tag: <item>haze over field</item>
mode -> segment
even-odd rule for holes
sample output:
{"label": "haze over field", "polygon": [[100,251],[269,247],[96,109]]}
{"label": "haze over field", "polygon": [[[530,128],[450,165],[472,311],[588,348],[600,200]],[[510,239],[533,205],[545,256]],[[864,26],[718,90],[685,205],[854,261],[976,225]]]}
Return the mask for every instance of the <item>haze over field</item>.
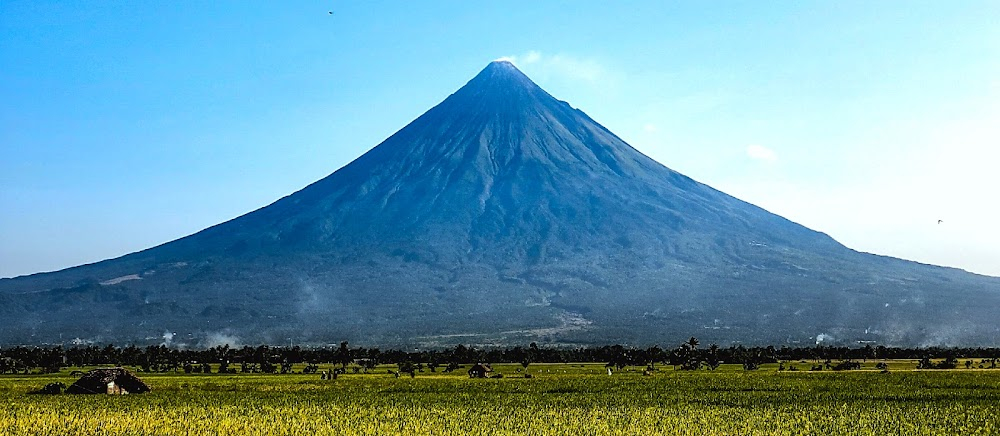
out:
{"label": "haze over field", "polygon": [[996,170],[1000,91],[1000,5],[990,0],[919,4],[908,2],[803,2],[787,5],[633,2],[627,7],[599,2],[482,4],[327,1],[253,6],[240,2],[157,4],[10,2],[0,3],[0,154],[0,277],[23,275],[107,259],[176,239],[258,208],[323,177],[358,156],[433,105],[491,59],[506,55],[547,90],[574,103],[644,154],[699,181],[832,236],[850,248],[1000,276],[998,206],[990,190],[1000,184]]}

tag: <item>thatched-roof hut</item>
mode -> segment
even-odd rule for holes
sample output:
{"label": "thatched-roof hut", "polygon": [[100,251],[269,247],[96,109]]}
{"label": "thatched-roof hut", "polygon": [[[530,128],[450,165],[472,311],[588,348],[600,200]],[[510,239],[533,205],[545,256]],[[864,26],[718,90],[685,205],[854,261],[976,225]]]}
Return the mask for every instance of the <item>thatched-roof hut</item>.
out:
{"label": "thatched-roof hut", "polygon": [[42,388],[38,390],[30,392],[30,394],[53,395],[57,395],[61,393],[63,389],[66,389],[66,385],[60,382],[53,383],[49,383]]}
{"label": "thatched-roof hut", "polygon": [[116,368],[103,368],[91,370],[64,391],[68,394],[127,394],[144,393],[151,390],[144,382],[129,371],[123,368],[118,367]]}
{"label": "thatched-roof hut", "polygon": [[489,364],[478,363],[468,370],[469,378],[487,378],[492,371],[492,369]]}

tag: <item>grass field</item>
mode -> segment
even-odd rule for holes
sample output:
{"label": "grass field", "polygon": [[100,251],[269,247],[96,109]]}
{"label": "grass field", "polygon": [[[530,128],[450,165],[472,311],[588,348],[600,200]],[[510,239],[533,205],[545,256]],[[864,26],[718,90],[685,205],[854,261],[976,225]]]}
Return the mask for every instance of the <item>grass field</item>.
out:
{"label": "grass field", "polygon": [[911,371],[914,362],[893,362],[890,374],[873,371],[830,372],[778,371],[771,365],[748,373],[728,364],[715,371],[682,372],[665,368],[645,377],[639,368],[607,375],[602,364],[567,365],[531,364],[531,380],[516,372],[517,365],[493,367],[508,376],[502,379],[469,379],[462,369],[452,374],[426,373],[396,378],[383,368],[372,374],[347,374],[328,382],[315,375],[138,374],[154,389],[149,394],[120,396],[29,395],[25,394],[55,380],[70,384],[76,379],[66,374],[0,377],[0,435],[208,435],[231,434],[272,435],[496,434],[747,435],[793,434],[838,435],[1000,435],[1000,370]]}

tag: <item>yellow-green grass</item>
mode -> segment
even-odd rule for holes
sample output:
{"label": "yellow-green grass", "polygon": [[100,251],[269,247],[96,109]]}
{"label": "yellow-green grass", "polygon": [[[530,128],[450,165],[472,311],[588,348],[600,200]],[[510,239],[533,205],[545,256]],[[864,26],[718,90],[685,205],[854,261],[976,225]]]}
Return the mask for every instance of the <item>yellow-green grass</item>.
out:
{"label": "yellow-green grass", "polygon": [[328,382],[315,375],[139,374],[154,390],[144,395],[113,396],[27,395],[28,391],[59,380],[69,385],[75,378],[64,374],[0,377],[0,435],[147,435],[170,434],[201,435],[236,434],[287,435],[416,434],[609,434],[744,435],[797,434],[835,435],[936,434],[1000,434],[1000,370],[911,371],[916,362],[892,362],[891,367],[907,368],[884,374],[877,371],[809,372],[806,364],[796,364],[804,370],[777,372],[772,364],[759,371],[746,372],[728,364],[716,371],[683,372],[664,367],[651,376],[643,376],[641,367],[608,375],[602,364],[531,364],[532,379],[523,378],[518,365],[494,365],[505,379],[469,379],[462,369],[450,374],[424,372],[413,378],[386,373],[395,366],[382,366],[371,374],[347,374]]}

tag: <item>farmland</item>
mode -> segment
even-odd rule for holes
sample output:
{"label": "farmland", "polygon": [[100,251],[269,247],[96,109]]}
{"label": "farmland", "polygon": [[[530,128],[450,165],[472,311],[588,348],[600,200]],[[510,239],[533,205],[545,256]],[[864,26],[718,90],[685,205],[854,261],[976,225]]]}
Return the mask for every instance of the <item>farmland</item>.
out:
{"label": "farmland", "polygon": [[67,369],[58,374],[0,376],[0,435],[162,435],[273,434],[672,434],[684,435],[847,434],[996,434],[1000,429],[1000,370],[914,370],[914,361],[892,361],[888,373],[873,370],[871,361],[860,371],[780,371],[771,363],[756,371],[743,371],[739,365],[722,365],[718,370],[675,371],[666,365],[646,377],[638,366],[608,375],[603,364],[532,364],[528,369],[533,378],[524,378],[519,365],[494,365],[494,369],[507,376],[500,379],[469,379],[463,369],[448,374],[424,372],[397,378],[386,365],[366,374],[343,374],[335,380],[321,380],[317,374],[139,374],[153,388],[150,394],[121,396],[26,395],[49,382],[73,383]]}

